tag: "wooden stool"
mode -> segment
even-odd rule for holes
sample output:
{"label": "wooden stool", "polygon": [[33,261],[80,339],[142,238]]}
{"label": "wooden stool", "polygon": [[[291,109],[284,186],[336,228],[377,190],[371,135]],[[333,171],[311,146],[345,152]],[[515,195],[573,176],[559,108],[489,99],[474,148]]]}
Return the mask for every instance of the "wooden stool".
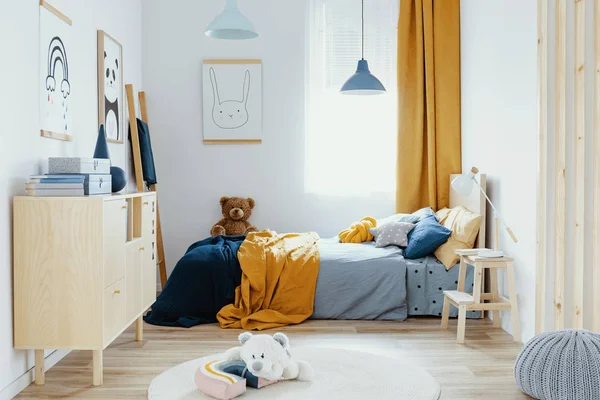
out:
{"label": "wooden stool", "polygon": [[[458,250],[454,252],[460,256],[460,265],[458,287],[456,291],[443,291],[445,295],[442,316],[441,329],[447,329],[451,304],[457,307],[459,311],[458,317],[457,342],[464,344],[466,319],[467,310],[493,311],[493,321],[494,327],[500,327],[500,310],[511,310],[513,326],[513,337],[515,342],[520,342],[520,331],[517,299],[515,285],[513,259],[508,257],[494,258],[479,257],[471,250]],[[498,269],[506,269],[510,299],[498,294]],[[473,294],[465,293],[465,287],[466,272],[468,264],[475,267]],[[485,269],[490,269],[490,293],[482,293],[482,282]],[[491,301],[486,304],[486,300]]]}

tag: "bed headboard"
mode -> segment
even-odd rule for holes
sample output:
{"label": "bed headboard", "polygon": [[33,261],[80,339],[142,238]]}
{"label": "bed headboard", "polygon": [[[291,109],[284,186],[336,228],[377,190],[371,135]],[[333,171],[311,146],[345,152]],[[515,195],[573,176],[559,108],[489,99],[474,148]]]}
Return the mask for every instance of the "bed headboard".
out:
{"label": "bed headboard", "polygon": [[[474,247],[478,248],[486,248],[486,210],[487,206],[485,197],[478,188],[475,187],[470,195],[465,197],[456,192],[450,184],[450,191],[449,200],[450,208],[458,206],[462,206],[472,212],[482,216],[478,237]],[[486,189],[486,174],[479,174],[475,177],[485,192]],[[459,175],[453,173],[450,177],[450,182]]]}

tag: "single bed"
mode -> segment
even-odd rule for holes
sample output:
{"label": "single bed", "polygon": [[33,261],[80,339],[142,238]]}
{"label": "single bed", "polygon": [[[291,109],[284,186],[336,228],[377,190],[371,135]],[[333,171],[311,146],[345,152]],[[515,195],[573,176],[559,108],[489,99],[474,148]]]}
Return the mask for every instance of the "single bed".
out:
{"label": "single bed", "polygon": [[[440,316],[443,303],[443,290],[456,290],[459,268],[455,266],[448,271],[434,256],[411,260],[404,258],[402,250],[395,246],[376,248],[374,242],[355,244],[341,244],[337,238],[319,240],[320,263],[314,301],[313,319],[405,320],[408,316],[427,315]],[[221,236],[208,238],[193,244],[178,263],[163,290],[144,319],[148,324],[189,327],[203,323],[216,322],[216,316],[221,308],[234,302],[236,287],[240,285],[242,274],[238,257],[238,249],[245,240],[244,236]],[[482,216],[476,247],[485,247],[485,198],[478,191],[467,198],[450,191],[450,207],[461,206]],[[473,286],[473,269],[468,268],[466,286]],[[485,175],[481,175],[480,182],[485,189]],[[478,317],[478,312],[471,312],[468,317]]]}
{"label": "single bed", "polygon": [[[405,259],[400,248],[393,246],[382,248],[376,248],[373,241],[357,244],[342,243],[336,238],[320,239],[319,246],[321,261],[315,296],[313,319],[355,319],[378,320],[403,320],[410,316],[441,316],[444,290],[456,290],[458,281],[458,265],[448,270],[432,255],[418,259]],[[482,215],[476,247],[485,247],[485,235],[486,205],[483,193],[474,191],[470,196],[465,197],[450,189],[450,207],[462,206],[475,213]],[[467,288],[473,286],[473,267],[468,267],[466,281]],[[476,311],[469,311],[468,318],[478,318],[480,313]],[[486,178],[483,173],[479,178],[482,187],[485,191]],[[451,316],[456,316],[457,310],[452,307]]]}

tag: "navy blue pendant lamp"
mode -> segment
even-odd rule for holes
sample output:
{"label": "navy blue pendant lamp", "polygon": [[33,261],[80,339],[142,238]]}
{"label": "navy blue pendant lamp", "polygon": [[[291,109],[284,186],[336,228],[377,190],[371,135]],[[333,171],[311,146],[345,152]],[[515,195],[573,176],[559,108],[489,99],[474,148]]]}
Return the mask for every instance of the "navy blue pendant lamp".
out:
{"label": "navy blue pendant lamp", "polygon": [[340,93],[348,95],[371,95],[384,94],[386,90],[382,83],[373,75],[371,73],[369,69],[367,60],[364,59],[364,0],[362,0],[362,58],[358,62],[357,72],[351,76],[342,87]]}

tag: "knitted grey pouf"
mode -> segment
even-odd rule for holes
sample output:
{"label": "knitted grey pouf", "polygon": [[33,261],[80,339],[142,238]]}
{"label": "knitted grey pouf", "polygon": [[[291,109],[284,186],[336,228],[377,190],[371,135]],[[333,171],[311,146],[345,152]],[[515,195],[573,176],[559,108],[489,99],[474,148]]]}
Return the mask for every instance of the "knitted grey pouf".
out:
{"label": "knitted grey pouf", "polygon": [[565,330],[540,334],[532,339],[525,345],[517,359],[514,372],[517,384],[524,393],[541,400],[583,400],[600,399],[600,335],[584,330]]}

